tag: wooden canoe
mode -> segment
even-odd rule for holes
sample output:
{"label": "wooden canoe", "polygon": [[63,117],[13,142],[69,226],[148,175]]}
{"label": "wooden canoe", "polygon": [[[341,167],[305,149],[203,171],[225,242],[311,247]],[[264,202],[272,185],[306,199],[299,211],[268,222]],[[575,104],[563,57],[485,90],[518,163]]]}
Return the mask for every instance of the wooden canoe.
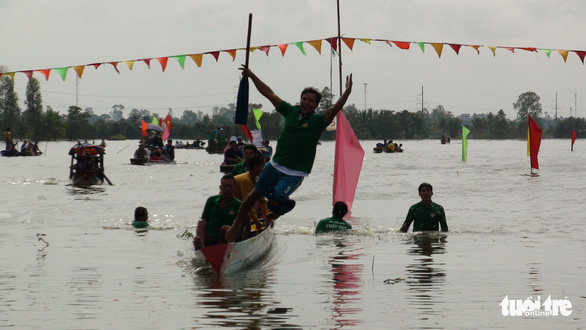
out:
{"label": "wooden canoe", "polygon": [[219,244],[211,246],[195,251],[196,257],[207,260],[214,270],[220,275],[234,273],[247,267],[256,262],[269,252],[272,243],[274,231],[273,226],[267,226],[261,233],[246,240],[240,242]]}

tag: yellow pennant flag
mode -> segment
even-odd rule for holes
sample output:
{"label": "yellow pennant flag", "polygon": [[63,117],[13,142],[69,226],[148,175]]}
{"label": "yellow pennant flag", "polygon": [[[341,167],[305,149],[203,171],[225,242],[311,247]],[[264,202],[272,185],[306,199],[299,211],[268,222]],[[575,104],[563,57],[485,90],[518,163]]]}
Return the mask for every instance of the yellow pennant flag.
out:
{"label": "yellow pennant flag", "polygon": [[124,61],[124,63],[126,63],[129,68],[130,71],[132,71],[133,67],[135,61],[133,60],[127,60],[129,61]]}
{"label": "yellow pennant flag", "polygon": [[442,43],[431,43],[432,47],[436,50],[436,54],[437,53],[439,58],[441,58],[441,54],[443,49],[444,44]]}
{"label": "yellow pennant flag", "polygon": [[78,78],[82,79],[82,76],[85,66],[73,66],[73,68],[76,72],[78,76]]}
{"label": "yellow pennant flag", "polygon": [[486,46],[493,52],[493,56],[497,55],[496,54],[495,52],[496,50],[496,46]]}
{"label": "yellow pennant flag", "polygon": [[231,56],[232,56],[234,62],[236,54],[236,49],[232,49],[230,50],[225,50],[223,51],[227,53]]}
{"label": "yellow pennant flag", "polygon": [[321,56],[321,50],[322,40],[312,40],[314,41],[310,41],[306,42],[308,43],[316,49]]}
{"label": "yellow pennant flag", "polygon": [[202,62],[203,54],[194,54],[192,55],[187,55],[194,61],[198,67],[201,67]]}
{"label": "yellow pennant flag", "polygon": [[567,50],[555,50],[563,57],[564,61],[565,62],[566,62],[569,51]]}

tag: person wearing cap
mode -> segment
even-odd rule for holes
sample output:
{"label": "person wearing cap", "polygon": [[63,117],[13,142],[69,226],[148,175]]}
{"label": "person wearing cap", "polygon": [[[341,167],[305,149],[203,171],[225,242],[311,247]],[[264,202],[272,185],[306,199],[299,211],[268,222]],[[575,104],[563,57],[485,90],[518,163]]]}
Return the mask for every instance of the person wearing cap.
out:
{"label": "person wearing cap", "polygon": [[[263,195],[268,199],[268,207],[271,212],[268,218],[275,219],[295,208],[295,201],[288,197],[301,185],[304,178],[308,176],[312,169],[315,158],[318,143],[322,133],[343,107],[351,93],[352,87],[352,75],[347,76],[345,91],[335,103],[323,113],[317,114],[315,112],[321,99],[321,93],[316,88],[306,88],[301,92],[299,105],[295,106],[283,100],[277,95],[247,67],[243,65],[241,69],[243,75],[250,78],[259,92],[270,101],[275,108],[285,119],[285,123],[279,136],[275,155],[265,167],[253,189],[243,201],[235,222],[244,222],[243,226],[250,223],[248,213]],[[229,230],[227,234],[228,241],[239,240],[241,234],[236,230]]]}
{"label": "person wearing cap", "polygon": [[144,144],[140,143],[137,150],[135,151],[134,158],[144,160],[142,161],[147,162],[149,158],[144,146]]}
{"label": "person wearing cap", "polygon": [[243,161],[243,154],[242,150],[238,147],[237,143],[237,139],[234,135],[232,138],[231,136],[229,147],[225,150],[224,155],[224,164],[227,165],[234,165],[238,163]]}

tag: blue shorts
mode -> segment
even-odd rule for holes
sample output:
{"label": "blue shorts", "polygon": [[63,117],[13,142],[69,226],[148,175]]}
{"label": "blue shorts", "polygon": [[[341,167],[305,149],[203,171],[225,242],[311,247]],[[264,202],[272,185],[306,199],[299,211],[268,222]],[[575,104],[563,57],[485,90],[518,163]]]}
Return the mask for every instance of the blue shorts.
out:
{"label": "blue shorts", "polygon": [[269,163],[267,163],[260,175],[255,185],[255,190],[259,191],[266,197],[268,201],[267,205],[270,210],[281,215],[290,211],[295,205],[294,201],[290,200],[289,196],[300,186],[304,178],[300,176],[291,176],[283,173],[277,170]]}

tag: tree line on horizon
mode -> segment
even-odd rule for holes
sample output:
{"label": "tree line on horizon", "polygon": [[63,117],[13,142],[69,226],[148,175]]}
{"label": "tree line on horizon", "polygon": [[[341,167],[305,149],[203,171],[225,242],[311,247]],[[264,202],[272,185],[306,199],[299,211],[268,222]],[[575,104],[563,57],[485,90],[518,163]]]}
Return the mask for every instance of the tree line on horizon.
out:
{"label": "tree line on horizon", "polygon": [[[579,138],[586,137],[586,119],[573,117],[563,118],[553,118],[543,115],[539,96],[533,92],[525,92],[512,104],[517,113],[517,119],[508,119],[502,109],[484,114],[474,114],[468,117],[457,116],[440,105],[430,111],[425,108],[416,112],[405,110],[372,109],[360,110],[353,104],[344,107],[344,113],[359,139],[364,140],[383,140],[438,139],[443,135],[453,138],[460,138],[463,124],[470,130],[469,139],[525,139],[527,135],[527,120],[530,115],[543,130],[543,138],[569,138],[574,130]],[[24,110],[19,106],[19,95],[15,92],[13,79],[5,75],[0,80],[0,127],[6,128],[10,127],[14,138],[22,140],[27,139],[35,141],[89,139],[87,140],[118,138],[141,139],[141,121],[151,122],[154,115],[160,118],[166,116],[144,109],[131,109],[125,118],[125,105],[113,105],[109,114],[96,115],[91,107],[84,109],[74,105],[64,109],[56,110],[49,106],[43,109],[41,88],[38,80],[34,77],[29,80],[25,91]],[[207,140],[212,129],[223,128],[226,136],[238,135],[243,136],[241,128],[234,124],[235,104],[231,103],[224,107],[212,107],[211,115],[200,111],[184,110],[180,117],[174,117],[171,107],[169,112],[173,125],[170,137],[175,140]],[[263,138],[276,141],[280,133],[283,122],[281,115],[273,109],[263,114],[259,121],[262,127]],[[332,105],[333,95],[328,87],[323,87],[322,92],[322,100],[316,112],[323,112]],[[335,131],[325,131],[322,136],[322,140],[335,140]],[[253,112],[249,111],[248,127],[252,130],[256,128]],[[249,104],[250,109],[262,109],[263,104]]]}

